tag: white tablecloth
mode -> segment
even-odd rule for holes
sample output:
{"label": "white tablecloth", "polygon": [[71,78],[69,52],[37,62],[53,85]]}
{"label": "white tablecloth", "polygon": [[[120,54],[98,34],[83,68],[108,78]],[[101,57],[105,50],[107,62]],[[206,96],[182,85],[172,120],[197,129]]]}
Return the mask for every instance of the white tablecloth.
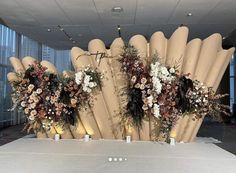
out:
{"label": "white tablecloth", "polygon": [[[22,138],[6,145],[0,147],[0,173],[76,173],[80,172],[89,173],[144,173],[205,173],[236,173],[236,156],[220,148],[213,144],[196,143],[184,144],[178,144],[174,147],[167,144],[163,144],[150,142],[133,142],[128,144],[123,141],[103,140],[85,142],[77,140],[65,140],[55,141],[48,139]],[[111,162],[107,161],[109,157],[116,158],[122,158],[123,161]]]}

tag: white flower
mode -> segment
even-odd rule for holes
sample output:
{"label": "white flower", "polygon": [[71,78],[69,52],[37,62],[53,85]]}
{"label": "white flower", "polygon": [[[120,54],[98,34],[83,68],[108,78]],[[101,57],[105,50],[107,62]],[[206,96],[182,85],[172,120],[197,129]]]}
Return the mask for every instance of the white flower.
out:
{"label": "white flower", "polygon": [[86,86],[87,85],[83,86],[83,91],[90,93],[92,90],[88,87]]}
{"label": "white flower", "polygon": [[160,94],[162,89],[162,85],[159,79],[157,78],[152,77],[154,78],[152,78],[153,86],[154,88],[156,93],[159,94]]}
{"label": "white flower", "polygon": [[174,68],[170,68],[169,71],[169,72],[173,74],[174,72],[175,74],[175,69]]}
{"label": "white flower", "polygon": [[166,67],[160,67],[158,75],[159,78],[165,81],[170,81],[171,80],[171,76]]}
{"label": "white flower", "polygon": [[36,107],[36,103],[31,103],[30,106],[31,109],[34,109]]}
{"label": "white flower", "polygon": [[81,72],[77,72],[75,75],[75,81],[79,86],[82,82],[83,76],[84,76],[83,72],[79,71]]}
{"label": "white flower", "polygon": [[42,89],[40,88],[39,87],[36,91],[37,94],[41,94],[42,93]]}
{"label": "white flower", "polygon": [[169,75],[169,73],[166,67],[160,67],[160,72],[164,75]]}
{"label": "white flower", "polygon": [[32,91],[34,89],[34,85],[32,84],[31,83],[28,87],[28,90]]}
{"label": "white flower", "polygon": [[90,82],[88,86],[91,88],[95,87],[96,86],[98,85],[94,82]]}
{"label": "white flower", "polygon": [[36,110],[32,110],[30,113],[31,116],[35,116],[37,113],[37,111]]}
{"label": "white flower", "polygon": [[90,82],[91,77],[89,75],[85,75],[84,80],[85,85],[86,84]]}
{"label": "white flower", "polygon": [[151,66],[151,70],[150,75],[153,76],[157,76],[158,75],[158,71],[160,63],[158,62],[154,62],[156,63],[152,63]]}
{"label": "white flower", "polygon": [[24,101],[21,102],[21,107],[26,107],[26,102]]}
{"label": "white flower", "polygon": [[151,94],[148,98],[147,96],[147,102],[149,107],[152,107],[153,105],[153,96]]}
{"label": "white flower", "polygon": [[30,121],[34,121],[35,119],[36,118],[32,115],[31,115],[28,117]]}
{"label": "white flower", "polygon": [[156,104],[154,104],[154,115],[156,118],[160,118],[161,117],[160,112],[160,106]]}

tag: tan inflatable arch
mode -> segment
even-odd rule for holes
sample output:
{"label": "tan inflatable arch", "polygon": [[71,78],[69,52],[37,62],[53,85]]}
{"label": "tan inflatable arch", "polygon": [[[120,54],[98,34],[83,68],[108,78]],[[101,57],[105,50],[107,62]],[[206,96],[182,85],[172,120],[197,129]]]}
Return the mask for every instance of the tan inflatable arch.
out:
{"label": "tan inflatable arch", "polygon": [[[122,130],[119,126],[121,110],[125,108],[127,97],[124,93],[127,86],[126,76],[120,70],[121,64],[117,61],[123,52],[124,41],[120,38],[116,38],[112,43],[109,50],[107,50],[102,40],[94,39],[88,43],[88,53],[77,47],[73,47],[71,51],[71,59],[75,72],[82,69],[88,65],[95,67],[105,76],[102,80],[103,84],[101,91],[96,94],[94,104],[90,109],[82,110],[78,111],[78,126],[74,127],[70,126],[62,132],[62,138],[80,138],[86,133],[91,135],[95,139],[122,139]],[[229,63],[231,57],[234,52],[235,48],[224,50],[221,45],[222,41],[221,35],[216,33],[203,40],[196,38],[187,42],[189,29],[184,26],[176,29],[168,40],[163,33],[159,31],[154,33],[148,42],[143,35],[136,35],[130,38],[129,43],[137,49],[140,56],[146,63],[151,61],[150,57],[157,54],[164,65],[172,67],[175,66],[181,74],[185,74],[189,73],[191,79],[197,79],[209,87],[213,87],[216,90]],[[190,142],[194,140],[204,118],[193,120],[195,115],[189,115],[179,119],[173,128],[170,135],[178,141]],[[153,128],[153,124],[149,119],[143,122],[143,128],[139,131],[133,128],[125,129],[126,134],[130,133],[133,140],[152,140],[151,132]],[[13,57],[9,59],[16,73],[17,72],[24,72],[35,59],[31,57],[26,57],[21,61],[17,58]],[[47,67],[49,72],[57,74],[56,66],[46,61],[42,61],[41,65]],[[38,137],[51,137],[55,134],[57,129],[45,133],[38,134]],[[18,80],[14,73],[8,73],[8,80],[13,81]],[[65,71],[63,75],[68,76],[71,74]]]}

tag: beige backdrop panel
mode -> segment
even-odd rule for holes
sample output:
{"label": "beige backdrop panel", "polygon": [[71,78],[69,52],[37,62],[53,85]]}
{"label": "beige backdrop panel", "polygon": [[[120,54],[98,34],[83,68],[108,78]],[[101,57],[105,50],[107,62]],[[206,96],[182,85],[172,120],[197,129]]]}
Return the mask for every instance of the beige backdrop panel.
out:
{"label": "beige backdrop panel", "polygon": [[24,73],[25,71],[24,67],[19,58],[13,57],[12,57],[9,59],[11,64],[13,67],[15,72],[20,73]]}
{"label": "beige backdrop panel", "polygon": [[[50,72],[51,73],[57,74],[57,71],[55,66],[51,63],[47,61],[42,61],[40,64],[44,67],[48,68],[47,69],[46,71]],[[63,127],[63,133],[61,134],[61,138],[64,139],[71,139],[73,138],[73,134],[72,134],[70,129],[69,126],[67,126],[67,125]],[[51,128],[51,130],[47,132],[48,137],[53,138],[55,135],[57,133],[55,128]],[[27,59],[25,60],[26,65],[30,63],[31,61],[32,63],[32,59],[27,57]]]}
{"label": "beige backdrop panel", "polygon": [[189,31],[187,27],[183,26],[184,27],[180,27],[177,29],[175,31],[172,35],[168,41],[167,51],[166,66],[170,66],[171,67],[176,66],[179,70],[181,69],[184,56],[187,40]]}
{"label": "beige backdrop panel", "polygon": [[196,74],[195,72],[196,76],[195,79],[200,80],[198,81],[204,82],[207,76],[209,71],[213,64],[217,55],[217,53],[221,47],[222,40],[221,35],[216,33],[203,40],[201,50],[199,57],[198,64],[197,62]]}
{"label": "beige backdrop panel", "polygon": [[149,63],[148,62],[147,51],[147,41],[144,36],[140,35],[134,35],[134,36],[130,38],[129,43],[132,46],[138,50],[138,55],[142,58],[143,58],[144,65],[145,64]]}
{"label": "beige backdrop panel", "polygon": [[151,36],[150,43],[149,48],[150,46],[150,56],[158,55],[158,57],[159,57],[162,64],[165,65],[166,58],[167,46],[167,40],[164,35],[163,32],[159,32],[161,31],[157,32],[156,32]]}
{"label": "beige backdrop panel", "polygon": [[[235,50],[235,48],[232,48],[228,50],[222,50],[217,53],[217,57],[212,67],[211,68],[209,73],[205,82],[207,86],[212,87],[213,85],[213,89],[216,91],[226,69],[233,54]],[[200,128],[203,121],[204,117],[200,119],[195,123],[195,126],[188,140],[190,142],[194,141],[195,138]]]}
{"label": "beige backdrop panel", "polygon": [[29,56],[27,56],[22,59],[22,63],[25,69],[28,69],[30,66],[31,65],[35,63],[35,61],[38,61],[34,58]]}
{"label": "beige backdrop panel", "polygon": [[[150,62],[149,58],[147,56],[147,42],[144,36],[140,35],[135,35],[129,40],[129,44],[135,47],[137,50],[140,57],[143,62]],[[140,135],[140,140],[150,140],[150,120],[146,121],[147,120],[143,120],[142,123],[142,127],[139,131]]]}
{"label": "beige backdrop panel", "polygon": [[40,64],[42,65],[42,66],[47,68],[46,71],[47,72],[54,73],[52,74],[57,74],[57,70],[55,66],[51,63],[47,61],[43,60],[43,62],[42,60]]}
{"label": "beige backdrop panel", "polygon": [[[96,128],[93,130],[97,130],[101,132],[101,137],[109,139],[113,139],[114,137],[112,130],[112,122],[110,116],[108,112],[105,103],[104,105],[104,100],[101,92],[99,90],[97,93],[93,95],[94,99],[93,100],[93,105],[91,108],[94,118],[94,124],[92,128]],[[72,60],[73,58],[72,62],[74,62],[74,65],[77,70],[82,69],[88,65],[93,66],[93,65],[91,61],[91,56],[85,55],[85,51],[77,47],[75,47],[71,49]],[[97,125],[96,127],[95,125],[95,121]]]}
{"label": "beige backdrop panel", "polygon": [[[73,138],[74,138],[78,139],[83,138],[86,133],[86,130],[85,130],[83,125],[81,121],[80,120],[79,116],[77,116],[77,121],[76,125],[72,126],[74,125],[70,125],[69,127],[71,131]],[[72,75],[71,71],[63,71],[63,76],[67,78],[72,77]]]}
{"label": "beige backdrop panel", "polygon": [[[92,55],[92,59],[94,66],[96,66],[101,72],[104,76],[102,79],[102,85],[103,83],[102,89],[102,93],[104,97],[104,99],[110,115],[111,115],[113,124],[113,128],[112,128],[115,133],[115,137],[118,139],[122,139],[122,134],[120,128],[120,110],[119,99],[117,95],[116,96],[116,91],[110,66],[109,65],[109,61],[108,57],[104,43],[101,40],[97,39],[93,39],[95,40],[90,41],[88,47],[90,53],[93,54],[98,52],[101,53],[105,53],[106,57],[97,60],[95,55]],[[99,54],[98,57],[100,56]]]}

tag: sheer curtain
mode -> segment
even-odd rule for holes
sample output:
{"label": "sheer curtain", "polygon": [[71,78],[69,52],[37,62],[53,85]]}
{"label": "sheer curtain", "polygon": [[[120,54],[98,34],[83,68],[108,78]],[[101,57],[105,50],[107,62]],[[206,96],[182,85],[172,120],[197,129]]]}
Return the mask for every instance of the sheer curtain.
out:
{"label": "sheer curtain", "polygon": [[[230,62],[230,100],[231,112],[234,112],[234,115],[236,113],[235,110],[236,112],[235,108],[236,110],[235,106],[236,102],[235,103],[236,99],[236,88],[235,90],[236,84],[235,86],[236,82],[235,83],[236,76],[236,72],[235,68],[236,68],[235,56],[236,54],[234,54]],[[234,107],[234,111],[233,110]]]}
{"label": "sheer curtain", "polygon": [[55,50],[53,48],[49,47],[48,46],[43,44],[42,47],[42,60],[46,60],[54,64],[55,64]]}
{"label": "sheer curtain", "polygon": [[18,34],[16,32],[5,26],[0,24],[0,128],[2,128],[10,125],[19,124],[25,121],[25,117],[22,113],[16,112],[9,112],[8,109],[12,107],[11,96],[11,88],[7,80],[7,73],[13,70],[11,66],[9,61],[9,57],[13,56],[17,57],[22,58],[26,56],[31,56],[39,60],[44,59],[42,60],[47,60],[54,64],[57,68],[60,73],[64,70],[70,70],[71,66],[70,51],[68,50],[57,50],[42,44],[29,38],[26,36]]}
{"label": "sheer curtain", "polygon": [[42,60],[46,60],[54,64],[59,72],[63,72],[63,70],[71,70],[71,65],[70,50],[57,50],[49,47],[45,45],[42,45]]}
{"label": "sheer curtain", "polygon": [[70,51],[68,50],[56,50],[55,53],[55,64],[59,72],[63,72],[63,70],[71,70],[71,64]]}
{"label": "sheer curtain", "polygon": [[18,57],[22,58],[26,56],[30,56],[36,59],[40,59],[39,54],[40,48],[39,43],[23,35],[21,35],[20,40],[20,56]]}
{"label": "sheer curtain", "polygon": [[16,32],[3,25],[0,25],[0,128],[11,125],[13,123],[12,122],[16,121],[17,115],[13,113],[8,111],[9,108],[11,108],[11,98],[10,96],[11,92],[11,88],[7,80],[7,73],[13,70],[9,64],[9,57],[14,56],[16,56]]}

